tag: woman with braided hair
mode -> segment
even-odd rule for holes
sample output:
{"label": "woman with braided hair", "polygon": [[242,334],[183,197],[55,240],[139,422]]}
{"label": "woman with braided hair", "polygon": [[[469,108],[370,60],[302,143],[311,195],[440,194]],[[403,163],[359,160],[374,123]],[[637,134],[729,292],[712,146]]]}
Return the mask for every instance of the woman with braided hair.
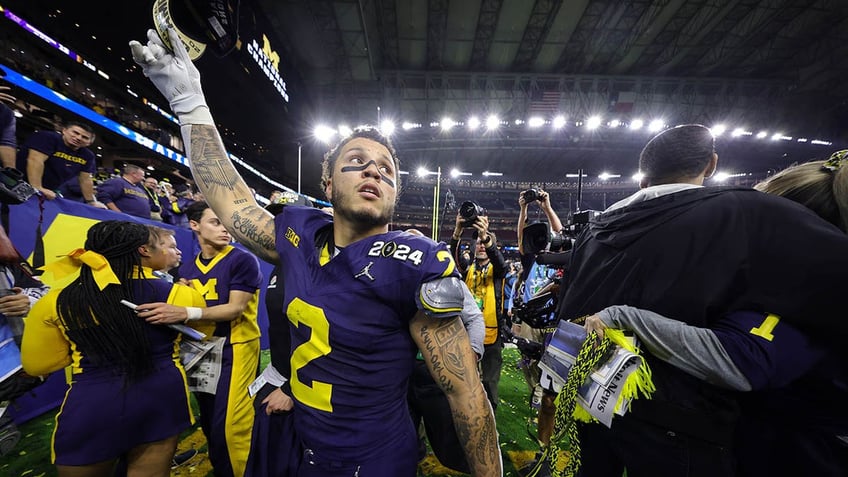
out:
{"label": "woman with braided hair", "polygon": [[26,322],[22,346],[23,368],[32,375],[44,375],[71,365],[71,385],[56,419],[52,455],[60,477],[110,475],[118,457],[126,456],[128,475],[168,476],[179,433],[193,424],[184,369],[179,360],[180,335],[169,327],[148,324],[129,307],[121,305],[122,300],[137,303],[164,301],[183,306],[205,306],[202,296],[192,288],[158,279],[152,272],[166,267],[173,258],[173,253],[159,234],[151,233],[147,226],[130,221],[106,221],[95,224],[89,229],[84,249],[78,249],[45,268],[57,277],[79,270],[79,276],[63,289],[51,291],[33,307]]}

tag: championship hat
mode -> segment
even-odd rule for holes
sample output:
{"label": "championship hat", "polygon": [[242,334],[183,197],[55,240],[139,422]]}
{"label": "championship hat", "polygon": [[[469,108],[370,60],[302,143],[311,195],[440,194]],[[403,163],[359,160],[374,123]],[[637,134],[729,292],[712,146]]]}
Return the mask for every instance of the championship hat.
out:
{"label": "championship hat", "polygon": [[169,27],[174,28],[183,42],[191,59],[196,60],[209,48],[219,56],[223,56],[232,51],[236,45],[238,37],[238,9],[240,0],[235,0],[235,8],[229,0],[154,0],[152,10],[152,14],[155,28],[160,38],[168,48],[173,49],[167,33]]}

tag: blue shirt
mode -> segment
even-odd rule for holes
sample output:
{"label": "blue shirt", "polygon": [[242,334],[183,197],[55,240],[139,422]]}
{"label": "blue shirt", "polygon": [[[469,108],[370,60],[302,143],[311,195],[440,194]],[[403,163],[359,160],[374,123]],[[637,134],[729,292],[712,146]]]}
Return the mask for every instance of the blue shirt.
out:
{"label": "blue shirt", "polygon": [[82,172],[88,172],[93,175],[96,171],[96,162],[94,153],[85,147],[74,150],[66,146],[60,133],[52,131],[39,131],[30,136],[21,148],[17,157],[17,169],[26,173],[29,151],[31,149],[46,154],[48,157],[44,164],[44,171],[42,177],[42,187],[47,189],[56,190],[64,183],[70,179],[76,177]]}

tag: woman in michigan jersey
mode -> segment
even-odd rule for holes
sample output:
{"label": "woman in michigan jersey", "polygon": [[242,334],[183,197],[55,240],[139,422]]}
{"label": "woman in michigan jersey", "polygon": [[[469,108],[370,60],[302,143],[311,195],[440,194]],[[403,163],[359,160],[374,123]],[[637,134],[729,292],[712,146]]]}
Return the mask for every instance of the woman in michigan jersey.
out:
{"label": "woman in michigan jersey", "polygon": [[22,363],[27,373],[42,376],[70,365],[71,384],[56,419],[52,455],[60,476],[108,475],[119,457],[125,456],[129,475],[168,476],[179,433],[193,424],[184,369],[179,360],[179,334],[170,328],[146,323],[129,307],[121,305],[122,299],[132,303],[162,301],[187,306],[204,307],[202,296],[192,288],[157,279],[151,271],[163,268],[172,258],[176,245],[150,240],[151,234],[145,225],[124,221],[107,221],[95,224],[89,230],[84,247],[47,266],[47,271],[57,277],[79,269],[79,277],[63,289],[53,290],[34,305],[27,319],[22,344]]}

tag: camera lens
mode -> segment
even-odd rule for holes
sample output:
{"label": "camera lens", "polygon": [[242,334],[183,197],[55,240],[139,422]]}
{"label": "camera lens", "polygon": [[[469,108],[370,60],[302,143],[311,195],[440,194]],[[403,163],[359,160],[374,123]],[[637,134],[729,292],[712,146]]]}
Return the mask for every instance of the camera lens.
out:
{"label": "camera lens", "polygon": [[531,188],[524,191],[524,197],[525,203],[527,203],[538,200],[538,193],[536,189]]}

